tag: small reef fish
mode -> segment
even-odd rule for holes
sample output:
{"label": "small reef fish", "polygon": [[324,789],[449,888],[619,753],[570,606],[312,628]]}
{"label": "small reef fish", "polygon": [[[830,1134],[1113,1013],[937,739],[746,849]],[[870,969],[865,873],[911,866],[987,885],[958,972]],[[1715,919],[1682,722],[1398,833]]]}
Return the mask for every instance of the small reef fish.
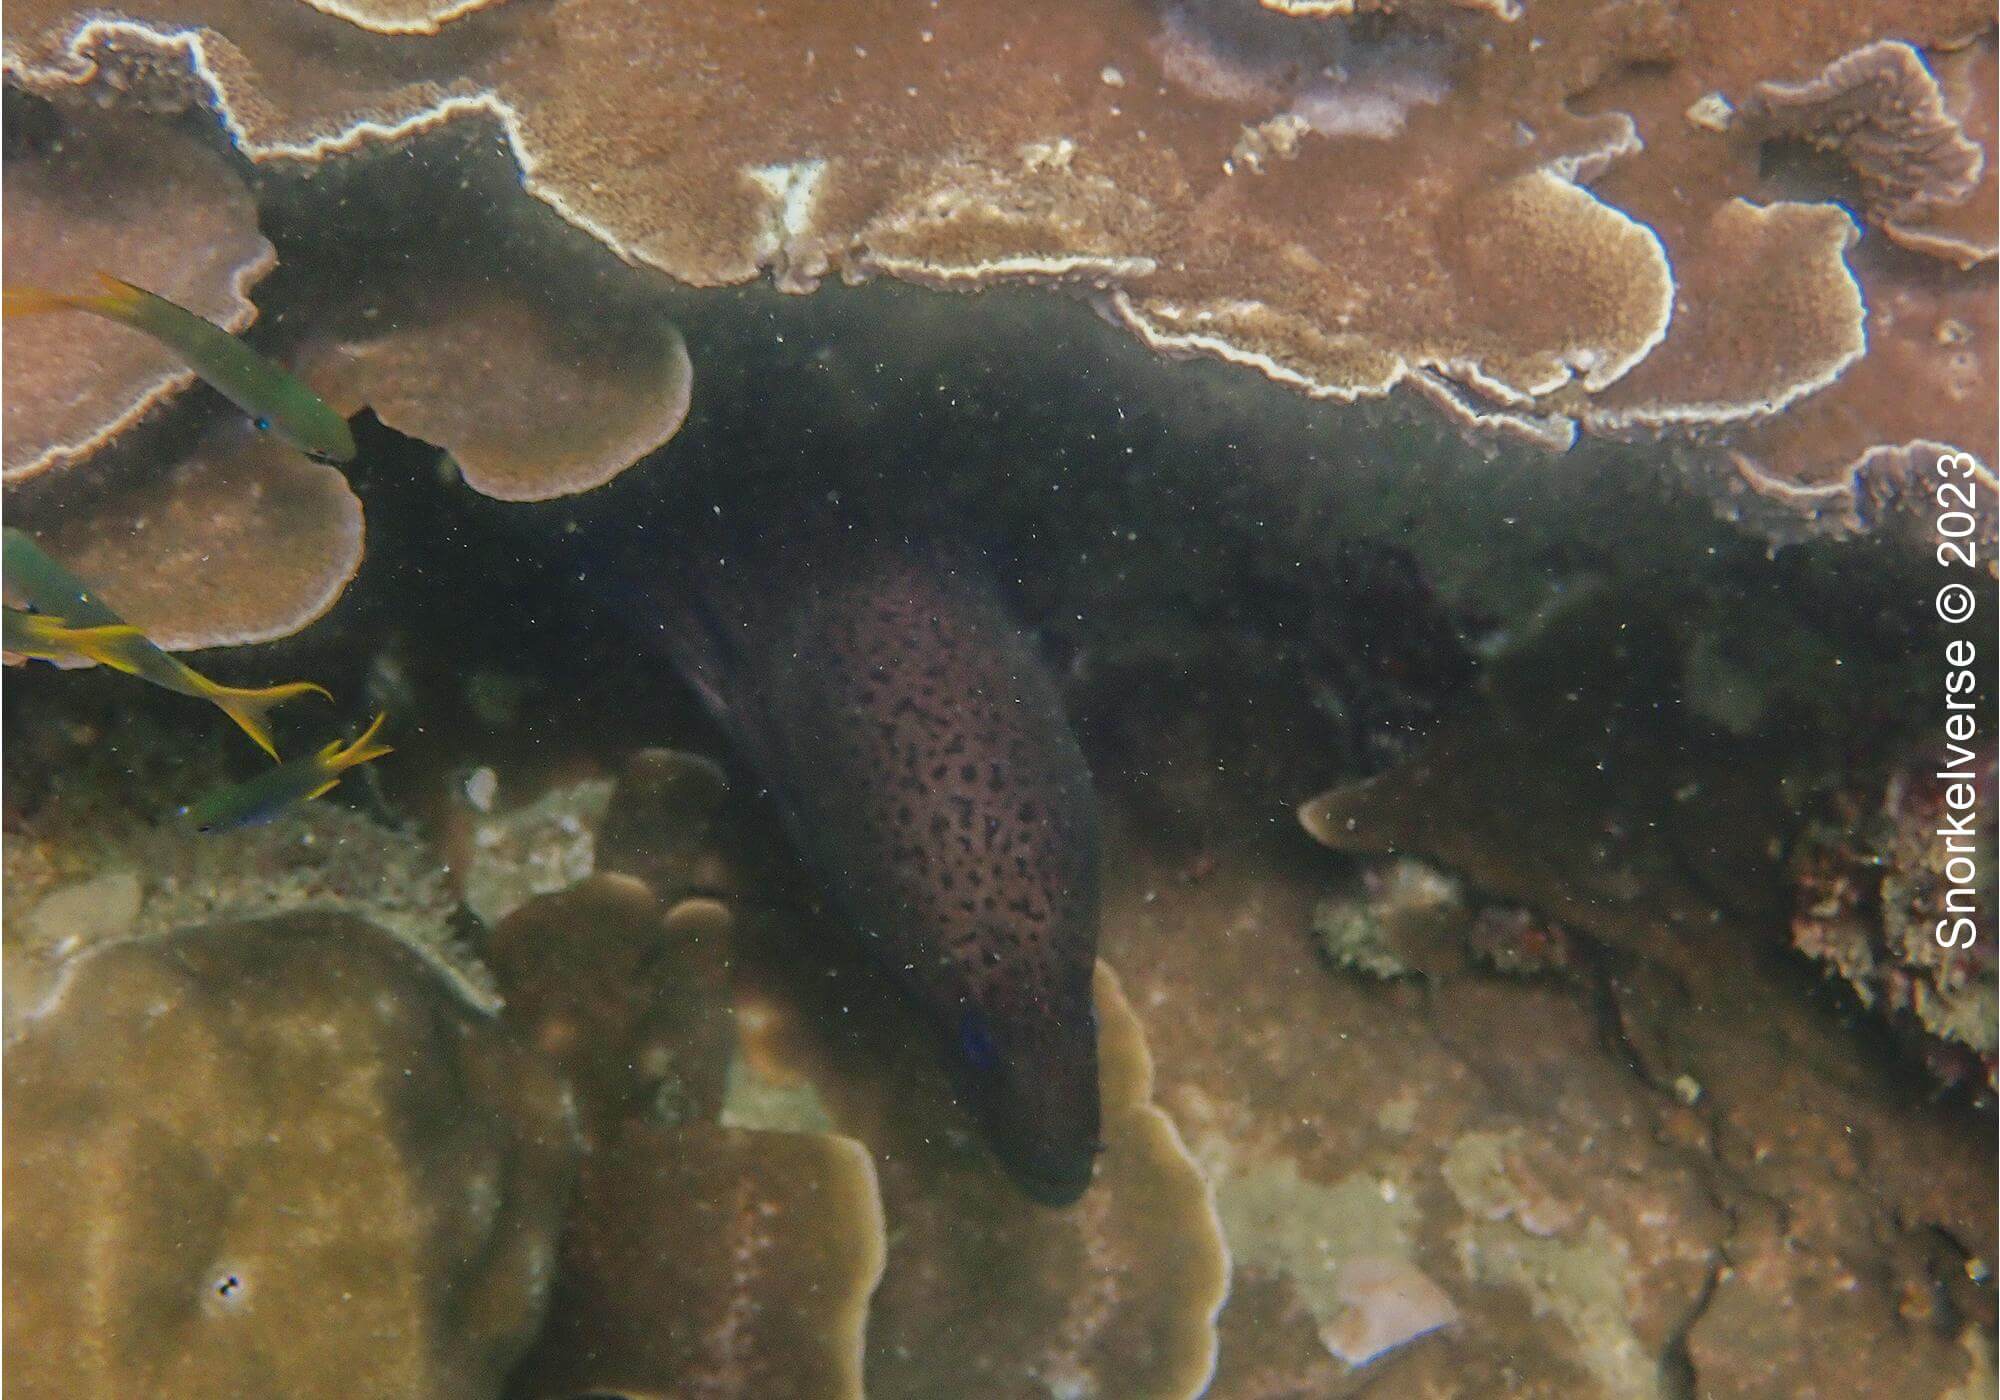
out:
{"label": "small reef fish", "polygon": [[11,526],[0,531],[0,568],[7,592],[31,604],[37,611],[6,607],[4,651],[25,657],[59,663],[96,662],[175,692],[214,703],[275,760],[278,756],[265,713],[276,705],[310,692],[331,700],[331,694],[315,683],[297,682],[262,688],[237,688],[216,683],[164,651],[102,603],[88,586],[40,549],[22,530]]}
{"label": "small reef fish", "polygon": [[56,661],[83,659],[108,664],[103,658],[117,655],[122,649],[143,636],[139,629],[128,624],[103,625],[87,628],[71,628],[60,618],[7,606],[4,610],[4,629],[0,629],[0,650],[29,659]]}
{"label": "small reef fish", "polygon": [[344,771],[393,752],[390,746],[373,742],[387,716],[380,713],[366,731],[349,745],[334,740],[312,755],[286,762],[240,784],[220,790],[181,810],[183,815],[203,834],[213,834],[267,823],[297,804],[316,799],[337,786]]}
{"label": "small reef fish", "polygon": [[787,532],[783,544],[688,552],[693,562],[666,566],[648,615],[664,626],[674,660],[775,795],[795,843],[881,963],[923,1006],[988,1143],[1024,1193],[1047,1205],[1068,1205],[1088,1188],[1099,1143],[1100,1105],[1092,983],[1098,927],[1098,837],[1090,776],[1045,665],[988,580],[968,564],[907,540],[854,540],[838,532]]}
{"label": "small reef fish", "polygon": [[355,456],[356,446],[347,422],[299,380],[257,352],[238,337],[166,299],[100,272],[107,291],[97,295],[71,295],[26,288],[6,288],[3,297],[6,316],[43,314],[72,310],[98,315],[147,333],[183,357],[198,375],[252,418],[259,430],[272,432],[303,453],[328,463],[345,463]]}

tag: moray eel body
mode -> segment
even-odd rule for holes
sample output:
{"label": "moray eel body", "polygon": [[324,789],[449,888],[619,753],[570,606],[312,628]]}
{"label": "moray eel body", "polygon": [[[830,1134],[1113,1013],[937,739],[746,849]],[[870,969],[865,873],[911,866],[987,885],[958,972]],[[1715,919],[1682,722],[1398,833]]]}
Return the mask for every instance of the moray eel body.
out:
{"label": "moray eel body", "polygon": [[995,1153],[1027,1194],[1049,1205],[1068,1204],[1089,1185],[1099,1128],[1096,1034],[1091,992],[1097,930],[1097,832],[1089,774],[1043,663],[982,574],[918,544],[822,538],[725,557],[712,552],[684,570],[682,597],[663,604],[675,659],[775,795],[797,844],[875,956],[917,998],[937,1027],[958,1079]]}

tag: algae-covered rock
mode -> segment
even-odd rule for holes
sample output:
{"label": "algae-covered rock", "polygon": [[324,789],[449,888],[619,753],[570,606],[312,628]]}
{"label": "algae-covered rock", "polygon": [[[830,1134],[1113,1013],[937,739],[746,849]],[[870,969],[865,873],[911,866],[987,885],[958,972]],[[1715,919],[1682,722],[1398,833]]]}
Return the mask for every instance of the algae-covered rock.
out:
{"label": "algae-covered rock", "polygon": [[1984,1079],[1989,1089],[1994,1083],[1996,1044],[1996,966],[1990,939],[1981,941],[1974,912],[1994,907],[1993,868],[1975,855],[1991,848],[1995,753],[1959,747],[1957,759],[1926,751],[1904,758],[1880,789],[1857,783],[1835,794],[1825,813],[1807,828],[1793,856],[1791,870],[1796,900],[1791,925],[1792,942],[1850,985],[1863,1004],[1932,1038],[1924,1047],[1927,1066],[1945,1082]]}
{"label": "algae-covered rock", "polygon": [[541,1061],[460,1001],[418,956],[367,924],[336,915],[301,915],[111,944],[81,956],[5,1057],[7,1375],[21,1396],[471,1397],[490,1394],[533,1336],[544,1307],[575,1150],[567,1094]]}
{"label": "algae-covered rock", "polygon": [[559,891],[590,876],[595,866],[595,835],[611,799],[614,783],[603,779],[590,779],[549,790],[531,803],[481,818],[472,831],[472,854],[465,875],[465,903],[484,923],[494,925],[534,896]]}
{"label": "algae-covered rock", "polygon": [[1418,860],[1398,858],[1372,863],[1363,871],[1360,888],[1321,902],[1314,910],[1313,930],[1326,956],[1338,967],[1375,978],[1387,979],[1455,968],[1468,914],[1461,891],[1450,877]]}

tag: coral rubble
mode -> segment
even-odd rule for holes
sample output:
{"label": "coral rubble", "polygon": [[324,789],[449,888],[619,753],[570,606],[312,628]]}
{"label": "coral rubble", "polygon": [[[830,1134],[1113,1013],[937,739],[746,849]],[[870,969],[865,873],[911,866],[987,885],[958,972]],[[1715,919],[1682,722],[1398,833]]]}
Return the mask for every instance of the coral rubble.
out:
{"label": "coral rubble", "polygon": [[[1990,747],[1956,778],[1944,776],[1944,755],[1922,752],[1898,766],[1879,793],[1856,787],[1835,794],[1823,816],[1808,829],[1791,858],[1797,900],[1791,922],[1792,942],[1852,987],[1863,1003],[1892,1018],[1911,1021],[1936,1041],[1926,1053],[1934,1071],[1952,1082],[1975,1077],[1994,1087],[1998,1004],[1991,942],[1976,940],[1977,923],[1957,928],[1955,915],[1994,907],[1992,867],[1971,857],[1959,861],[1938,831],[1958,810],[1985,814],[1960,842],[1964,852],[1990,849],[1994,796],[1994,756]],[[1955,809],[1946,807],[1946,792],[1957,782],[1973,800]],[[1972,877],[1952,880],[1961,868]]]}

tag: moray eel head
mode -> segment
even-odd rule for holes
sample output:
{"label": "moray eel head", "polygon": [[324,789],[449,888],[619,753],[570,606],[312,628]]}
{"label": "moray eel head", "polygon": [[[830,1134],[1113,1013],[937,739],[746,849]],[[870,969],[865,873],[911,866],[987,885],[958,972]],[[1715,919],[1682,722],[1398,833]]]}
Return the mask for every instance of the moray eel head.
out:
{"label": "moray eel head", "polygon": [[998,1158],[1027,1195],[1046,1206],[1063,1207],[1078,1199],[1091,1182],[1095,1154],[1100,1148],[1095,1016],[1087,986],[1064,994],[1055,1005],[1021,1008],[1001,1021],[989,1017],[975,1005],[965,1007],[949,1050],[958,1081]]}

